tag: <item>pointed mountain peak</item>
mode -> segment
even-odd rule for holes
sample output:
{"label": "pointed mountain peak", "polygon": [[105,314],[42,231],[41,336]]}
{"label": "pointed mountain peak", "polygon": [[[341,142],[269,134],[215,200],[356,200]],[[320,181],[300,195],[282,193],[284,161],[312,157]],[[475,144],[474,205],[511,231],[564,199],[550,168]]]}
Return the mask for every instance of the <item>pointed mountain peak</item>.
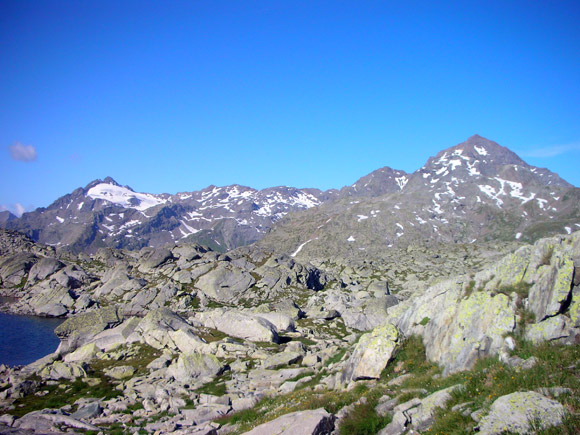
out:
{"label": "pointed mountain peak", "polygon": [[515,165],[527,167],[528,165],[518,156],[513,152],[507,148],[502,146],[495,142],[476,134],[470,137],[465,141],[457,145],[444,150],[438,153],[434,158],[430,158],[426,166],[436,165],[453,159],[469,160],[473,163],[478,162],[482,163],[486,166],[491,166],[495,170],[504,165]]}

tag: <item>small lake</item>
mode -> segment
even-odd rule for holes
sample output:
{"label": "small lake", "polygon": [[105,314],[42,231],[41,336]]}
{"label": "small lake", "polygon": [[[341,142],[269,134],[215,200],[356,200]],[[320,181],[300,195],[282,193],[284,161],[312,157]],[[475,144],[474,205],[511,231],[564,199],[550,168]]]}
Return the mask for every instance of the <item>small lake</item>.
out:
{"label": "small lake", "polygon": [[59,344],[59,340],[54,333],[54,329],[63,322],[63,319],[45,318],[33,316],[24,316],[0,313],[0,364],[5,364],[9,366],[24,365],[31,363],[42,357],[55,351]]}

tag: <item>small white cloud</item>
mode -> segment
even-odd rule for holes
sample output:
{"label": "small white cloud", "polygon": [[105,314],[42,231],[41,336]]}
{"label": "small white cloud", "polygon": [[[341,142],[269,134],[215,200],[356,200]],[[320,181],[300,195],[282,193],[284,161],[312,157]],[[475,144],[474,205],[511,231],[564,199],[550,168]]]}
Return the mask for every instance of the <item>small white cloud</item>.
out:
{"label": "small white cloud", "polygon": [[13,145],[9,146],[9,148],[12,159],[19,161],[28,162],[35,161],[37,158],[37,153],[35,147],[31,145],[25,145],[18,142]]}
{"label": "small white cloud", "polygon": [[21,217],[23,213],[27,211],[26,207],[19,203],[15,203],[17,204],[11,204],[7,205],[3,204],[0,204],[0,211],[8,211],[12,213],[18,217]]}
{"label": "small white cloud", "polygon": [[18,203],[16,203],[14,207],[14,214],[19,217],[26,211],[26,209],[22,204]]}
{"label": "small white cloud", "polygon": [[553,157],[571,152],[580,151],[580,143],[573,143],[575,144],[560,145],[556,145],[540,148],[533,150],[526,150],[519,153],[522,157],[529,157],[542,158]]}

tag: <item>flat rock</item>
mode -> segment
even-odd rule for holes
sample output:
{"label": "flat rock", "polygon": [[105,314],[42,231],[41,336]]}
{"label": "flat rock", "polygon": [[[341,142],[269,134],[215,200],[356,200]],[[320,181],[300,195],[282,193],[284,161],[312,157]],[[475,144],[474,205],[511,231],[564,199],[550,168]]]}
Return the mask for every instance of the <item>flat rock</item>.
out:
{"label": "flat rock", "polygon": [[278,343],[279,339],[276,327],[270,322],[256,315],[246,312],[233,311],[217,309],[212,311],[197,313],[195,319],[201,323],[206,327],[217,329],[230,336],[256,342],[271,342]]}
{"label": "flat rock", "polygon": [[560,403],[535,392],[519,392],[499,397],[491,406],[489,414],[481,419],[480,424],[480,435],[498,435],[506,431],[514,433],[524,434],[529,433],[531,429],[530,422],[537,421],[542,428],[546,428],[559,425],[562,421],[564,413],[564,408]]}
{"label": "flat rock", "polygon": [[263,424],[246,433],[248,435],[318,435],[329,434],[333,431],[335,417],[322,408],[314,410],[304,411],[284,415],[272,421]]}
{"label": "flat rock", "polygon": [[301,361],[303,357],[301,353],[293,352],[282,352],[273,355],[267,358],[263,361],[262,366],[265,369],[275,369],[291,364]]}

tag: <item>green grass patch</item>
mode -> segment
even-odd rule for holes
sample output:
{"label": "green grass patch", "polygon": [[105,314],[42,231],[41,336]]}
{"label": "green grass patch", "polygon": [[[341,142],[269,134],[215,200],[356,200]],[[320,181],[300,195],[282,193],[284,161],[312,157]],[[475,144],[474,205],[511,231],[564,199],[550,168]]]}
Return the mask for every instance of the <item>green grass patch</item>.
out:
{"label": "green grass patch", "polygon": [[340,349],[332,356],[326,361],[325,366],[329,366],[333,364],[335,364],[342,360],[342,359],[346,353],[347,349],[343,348],[344,349]]}
{"label": "green grass patch", "polygon": [[147,345],[139,344],[129,349],[129,357],[119,360],[93,360],[86,371],[89,378],[95,378],[99,380],[98,384],[91,386],[79,377],[73,381],[63,380],[59,381],[59,385],[48,385],[37,376],[29,378],[39,383],[38,391],[47,391],[46,395],[40,396],[32,394],[16,400],[14,404],[15,409],[10,411],[12,415],[20,417],[29,412],[47,408],[56,409],[75,402],[81,398],[100,398],[107,400],[118,396],[123,393],[115,388],[120,383],[103,374],[106,369],[119,365],[130,365],[136,368],[135,376],[144,375],[147,371],[146,366],[161,354],[159,351]]}

